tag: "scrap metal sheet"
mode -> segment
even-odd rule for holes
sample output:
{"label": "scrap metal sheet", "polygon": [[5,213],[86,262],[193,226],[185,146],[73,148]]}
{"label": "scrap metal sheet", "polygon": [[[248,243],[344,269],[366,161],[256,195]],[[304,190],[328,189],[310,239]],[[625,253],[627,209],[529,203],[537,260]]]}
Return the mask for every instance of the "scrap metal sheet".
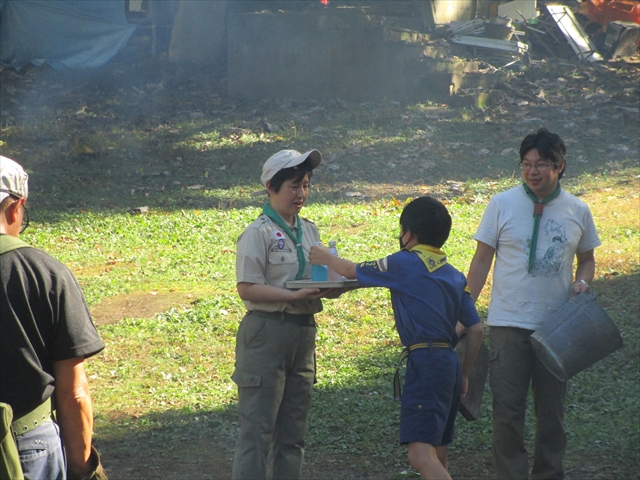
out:
{"label": "scrap metal sheet", "polygon": [[573,50],[578,56],[580,60],[587,60],[592,62],[597,61],[602,61],[603,57],[596,51],[596,47],[594,46],[569,8],[563,5],[547,5],[546,7],[549,13]]}

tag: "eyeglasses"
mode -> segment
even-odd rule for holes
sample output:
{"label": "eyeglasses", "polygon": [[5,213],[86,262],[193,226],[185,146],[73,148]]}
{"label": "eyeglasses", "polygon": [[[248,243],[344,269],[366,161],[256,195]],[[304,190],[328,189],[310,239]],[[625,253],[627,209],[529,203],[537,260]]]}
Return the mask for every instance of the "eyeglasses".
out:
{"label": "eyeglasses", "polygon": [[546,171],[548,168],[557,166],[554,164],[556,163],[546,163],[540,162],[535,164],[535,165],[528,162],[520,162],[521,171],[526,172],[533,168],[537,171],[541,173]]}
{"label": "eyeglasses", "polygon": [[23,214],[22,223],[20,231],[20,234],[24,232],[28,226],[29,224],[29,219],[28,212],[25,205],[23,204],[22,206],[23,210]]}

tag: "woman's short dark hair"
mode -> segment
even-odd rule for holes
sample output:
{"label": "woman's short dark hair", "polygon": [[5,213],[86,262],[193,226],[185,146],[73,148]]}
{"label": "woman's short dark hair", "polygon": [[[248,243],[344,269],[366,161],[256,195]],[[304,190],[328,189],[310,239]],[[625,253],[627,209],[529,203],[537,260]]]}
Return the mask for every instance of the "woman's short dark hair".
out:
{"label": "woman's short dark hair", "polygon": [[291,179],[295,182],[300,182],[308,173],[310,181],[311,179],[313,171],[309,157],[304,162],[296,166],[280,170],[273,176],[269,182],[270,189],[277,193],[279,192],[284,182]]}
{"label": "woman's short dark hair", "polygon": [[413,200],[404,208],[400,218],[400,224],[403,232],[410,231],[417,236],[419,243],[430,245],[437,248],[441,248],[447,240],[451,230],[452,220],[450,215],[444,204],[432,197],[424,196]]}
{"label": "woman's short dark hair", "polygon": [[526,154],[532,149],[536,149],[541,158],[552,161],[556,167],[565,162],[565,168],[559,172],[559,180],[566,170],[566,148],[564,143],[560,136],[542,127],[535,133],[527,135],[522,142],[520,148],[520,158],[521,162]]}

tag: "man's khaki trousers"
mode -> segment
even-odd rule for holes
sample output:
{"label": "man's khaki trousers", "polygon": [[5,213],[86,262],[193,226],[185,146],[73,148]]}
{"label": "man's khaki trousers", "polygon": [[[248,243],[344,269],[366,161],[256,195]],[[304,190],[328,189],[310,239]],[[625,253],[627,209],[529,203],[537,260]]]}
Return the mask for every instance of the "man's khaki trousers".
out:
{"label": "man's khaki trousers", "polygon": [[564,478],[563,460],[566,448],[566,436],[563,424],[563,412],[566,384],[555,378],[537,358],[533,351],[529,337],[533,332],[529,330],[507,327],[490,327],[490,383],[493,396],[493,454],[497,478],[501,480],[525,480],[529,478],[527,453],[524,442],[524,433],[526,402],[530,383],[532,388],[536,420],[535,446],[531,476],[532,480],[555,480]]}

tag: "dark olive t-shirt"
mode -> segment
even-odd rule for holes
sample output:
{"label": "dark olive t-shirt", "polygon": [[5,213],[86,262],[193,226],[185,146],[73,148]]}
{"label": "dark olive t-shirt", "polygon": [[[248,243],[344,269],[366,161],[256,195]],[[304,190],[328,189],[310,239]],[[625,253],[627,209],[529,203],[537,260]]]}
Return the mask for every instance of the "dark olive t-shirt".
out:
{"label": "dark olive t-shirt", "polygon": [[13,250],[0,256],[0,401],[10,404],[16,418],[29,412],[52,395],[54,389],[53,362],[80,357],[90,357],[105,348],[91,319],[85,298],[75,278],[67,267],[46,253],[36,248],[27,247]]}

